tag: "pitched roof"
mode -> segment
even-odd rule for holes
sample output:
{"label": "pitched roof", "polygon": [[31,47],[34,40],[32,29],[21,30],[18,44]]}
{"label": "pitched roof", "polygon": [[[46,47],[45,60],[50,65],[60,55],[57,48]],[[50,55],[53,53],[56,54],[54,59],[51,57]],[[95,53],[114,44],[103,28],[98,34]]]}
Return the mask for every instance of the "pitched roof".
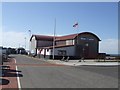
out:
{"label": "pitched roof", "polygon": [[32,37],[35,37],[36,40],[45,40],[52,41],[54,37],[53,36],[41,35],[32,35],[30,39],[31,42]]}
{"label": "pitched roof", "polygon": [[84,32],[77,34],[80,35],[85,34],[83,35],[88,34],[92,35],[98,39],[98,41],[101,41],[99,37],[96,35],[90,32]]}
{"label": "pitched roof", "polygon": [[[67,40],[71,39],[75,39],[77,36],[78,35],[84,35],[82,34],[86,35],[84,34],[90,34],[97,38],[99,42],[100,41],[101,41],[96,35],[90,32],[81,32],[83,33],[73,34],[62,36],[56,36],[55,39],[57,41]],[[54,38],[54,36],[50,36],[42,35],[32,35],[30,39],[31,42],[32,37],[35,36],[36,40],[45,40],[52,41]]]}
{"label": "pitched roof", "polygon": [[59,37],[58,36],[55,40],[57,41],[64,40],[74,39],[78,36],[76,35],[80,35],[85,34],[83,35],[88,34],[90,34],[97,38],[99,42],[100,41],[101,41],[96,35],[90,32],[84,32],[76,34],[67,35]]}
{"label": "pitched roof", "polygon": [[78,35],[76,34],[70,34],[72,35],[67,35],[58,37],[55,39],[56,41],[63,40],[73,39]]}

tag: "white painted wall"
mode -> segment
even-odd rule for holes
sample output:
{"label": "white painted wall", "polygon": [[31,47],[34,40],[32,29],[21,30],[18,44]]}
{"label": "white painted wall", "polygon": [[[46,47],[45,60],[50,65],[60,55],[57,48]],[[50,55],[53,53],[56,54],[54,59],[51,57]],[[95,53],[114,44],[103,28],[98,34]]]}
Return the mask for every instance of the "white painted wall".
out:
{"label": "white painted wall", "polygon": [[36,52],[36,48],[35,50],[36,46],[36,41],[35,36],[34,36],[31,41],[31,43],[30,47],[31,45],[30,50],[33,54],[34,53]]}
{"label": "white painted wall", "polygon": [[46,55],[51,55],[51,50],[49,49],[48,51],[46,48]]}
{"label": "white painted wall", "polygon": [[37,54],[39,54],[39,50],[37,48]]}
{"label": "white painted wall", "polygon": [[42,49],[41,54],[44,55],[44,49]]}
{"label": "white painted wall", "polygon": [[66,45],[74,45],[74,40],[66,40]]}
{"label": "white painted wall", "polygon": [[46,50],[46,55],[51,55],[51,50],[49,49],[50,50],[44,49],[42,49],[41,53],[39,52],[41,51],[37,49],[37,54],[40,54],[44,55],[44,51]]}
{"label": "white painted wall", "polygon": [[73,40],[73,45],[75,45],[75,40]]}
{"label": "white painted wall", "polygon": [[37,54],[40,54],[40,50],[38,48],[37,50]]}

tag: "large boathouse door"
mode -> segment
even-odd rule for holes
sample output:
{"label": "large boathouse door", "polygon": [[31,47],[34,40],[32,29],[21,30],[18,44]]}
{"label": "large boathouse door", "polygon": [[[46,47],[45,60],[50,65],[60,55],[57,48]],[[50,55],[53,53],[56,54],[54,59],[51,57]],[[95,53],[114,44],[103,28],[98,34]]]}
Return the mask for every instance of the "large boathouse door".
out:
{"label": "large boathouse door", "polygon": [[89,58],[89,44],[87,43],[86,42],[83,48],[83,57],[85,58]]}

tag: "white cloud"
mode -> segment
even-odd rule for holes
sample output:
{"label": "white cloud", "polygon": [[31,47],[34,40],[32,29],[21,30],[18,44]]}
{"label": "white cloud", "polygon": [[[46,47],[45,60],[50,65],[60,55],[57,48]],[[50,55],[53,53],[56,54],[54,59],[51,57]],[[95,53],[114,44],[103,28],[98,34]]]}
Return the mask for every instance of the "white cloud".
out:
{"label": "white cloud", "polygon": [[100,44],[100,52],[103,53],[114,54],[118,54],[118,40],[116,39],[105,39],[101,41]]}
{"label": "white cloud", "polygon": [[2,38],[3,36],[2,41],[4,47],[11,47],[16,48],[21,47],[25,47],[25,36],[26,38],[26,47],[28,50],[28,35],[25,34],[27,33],[21,32],[17,32],[13,31],[5,32],[6,31],[2,32]]}
{"label": "white cloud", "polygon": [[[9,31],[4,31],[2,32],[1,30],[0,34],[2,38],[0,38],[0,42],[1,41],[3,46],[6,47],[18,48],[19,47],[25,47],[25,36],[26,38],[26,49],[29,49],[29,34],[28,34],[25,32]],[[52,34],[44,34],[42,35],[47,35],[54,36]],[[56,35],[59,36],[61,35]]]}

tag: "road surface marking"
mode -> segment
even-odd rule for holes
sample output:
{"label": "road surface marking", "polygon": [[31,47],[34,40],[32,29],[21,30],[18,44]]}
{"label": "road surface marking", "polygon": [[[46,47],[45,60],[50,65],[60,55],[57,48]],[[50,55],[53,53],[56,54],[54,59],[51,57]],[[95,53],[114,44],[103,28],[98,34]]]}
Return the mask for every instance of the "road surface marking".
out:
{"label": "road surface marking", "polygon": [[[17,76],[18,86],[19,90],[21,90],[20,79],[18,75],[18,72],[16,72]],[[16,67],[16,71],[18,71],[18,69],[17,64]],[[16,59],[14,59],[15,63],[16,64]]]}

